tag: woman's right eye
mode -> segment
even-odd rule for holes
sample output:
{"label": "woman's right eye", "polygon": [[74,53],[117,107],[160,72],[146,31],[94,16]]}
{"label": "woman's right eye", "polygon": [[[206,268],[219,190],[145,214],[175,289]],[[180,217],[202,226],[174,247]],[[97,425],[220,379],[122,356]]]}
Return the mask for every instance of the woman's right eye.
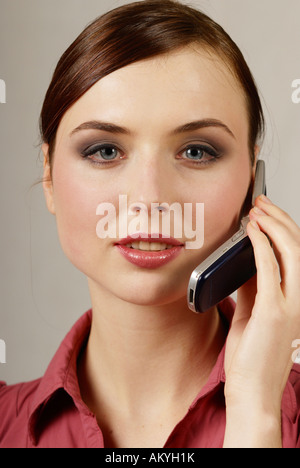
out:
{"label": "woman's right eye", "polygon": [[116,146],[109,144],[99,144],[88,148],[82,152],[83,159],[87,159],[91,162],[95,164],[105,164],[116,161],[118,158],[122,159],[123,154]]}

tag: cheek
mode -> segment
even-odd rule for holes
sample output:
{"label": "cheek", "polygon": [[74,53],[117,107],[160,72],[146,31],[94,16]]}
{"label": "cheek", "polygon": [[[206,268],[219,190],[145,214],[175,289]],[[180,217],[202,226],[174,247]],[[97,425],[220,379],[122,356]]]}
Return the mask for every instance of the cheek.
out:
{"label": "cheek", "polygon": [[243,167],[240,171],[236,171],[236,176],[224,177],[221,182],[213,184],[213,189],[206,198],[205,209],[205,246],[215,248],[229,238],[239,227],[240,215],[243,203],[247,195],[250,183],[250,166]]}
{"label": "cheek", "polygon": [[96,229],[98,218],[96,214],[97,205],[104,201],[111,201],[107,196],[107,190],[101,189],[101,184],[91,180],[87,180],[76,168],[69,167],[65,164],[61,164],[57,161],[53,171],[54,200],[56,212],[56,218],[58,233],[63,250],[72,263],[79,268],[82,262],[86,262],[87,254],[98,249],[101,245],[96,233]]}

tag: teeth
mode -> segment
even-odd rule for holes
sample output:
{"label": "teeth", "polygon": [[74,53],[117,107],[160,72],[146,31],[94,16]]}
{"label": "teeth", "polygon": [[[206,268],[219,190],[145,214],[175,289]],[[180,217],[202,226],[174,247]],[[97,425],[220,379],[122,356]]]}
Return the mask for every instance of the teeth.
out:
{"label": "teeth", "polygon": [[134,250],[151,251],[160,251],[172,248],[173,246],[174,245],[169,245],[165,243],[154,242],[136,241],[125,245],[129,248],[136,249]]}

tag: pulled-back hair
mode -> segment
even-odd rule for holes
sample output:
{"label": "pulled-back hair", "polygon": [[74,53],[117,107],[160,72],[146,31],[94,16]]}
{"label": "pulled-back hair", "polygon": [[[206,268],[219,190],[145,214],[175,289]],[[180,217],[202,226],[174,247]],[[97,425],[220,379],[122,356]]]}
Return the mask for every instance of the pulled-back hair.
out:
{"label": "pulled-back hair", "polygon": [[240,50],[223,28],[200,11],[173,0],[147,0],[125,5],[108,12],[88,25],[62,56],[57,65],[45,98],[40,119],[40,128],[42,140],[49,144],[50,159],[54,151],[56,133],[62,117],[70,107],[100,79],[121,68],[138,61],[161,55],[194,43],[201,45],[205,50],[219,56],[226,64],[236,78],[245,94],[249,121],[249,150],[252,159],[254,152],[254,147],[258,139],[263,134],[264,120],[261,103],[254,80],[247,64]]}

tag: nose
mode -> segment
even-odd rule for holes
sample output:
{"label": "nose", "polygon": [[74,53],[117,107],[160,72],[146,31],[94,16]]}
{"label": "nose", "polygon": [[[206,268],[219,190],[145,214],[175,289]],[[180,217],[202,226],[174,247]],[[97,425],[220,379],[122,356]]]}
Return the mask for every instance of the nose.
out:
{"label": "nose", "polygon": [[128,180],[127,179],[128,185],[127,192],[129,201],[132,205],[136,212],[143,208],[141,207],[146,207],[149,211],[155,203],[155,209],[162,212],[165,210],[164,203],[169,203],[174,202],[176,197],[174,188],[175,182],[171,164],[167,157],[163,154],[157,154],[147,155],[145,154],[141,157],[136,159],[132,165]]}

